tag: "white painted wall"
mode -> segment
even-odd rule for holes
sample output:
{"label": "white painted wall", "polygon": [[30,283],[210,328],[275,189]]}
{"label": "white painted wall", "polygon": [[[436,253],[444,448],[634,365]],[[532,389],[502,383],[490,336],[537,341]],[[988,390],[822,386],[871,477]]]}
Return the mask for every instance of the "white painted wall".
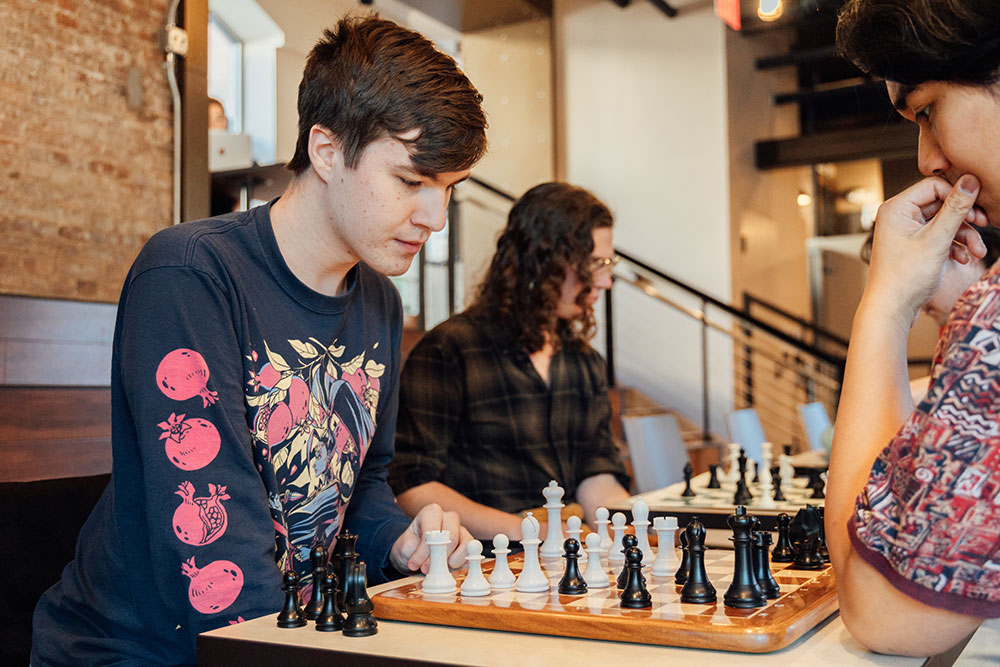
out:
{"label": "white painted wall", "polygon": [[[711,4],[692,0],[675,2],[681,15],[671,20],[648,3],[639,2],[623,10],[607,0],[556,0],[554,7],[557,113],[557,164],[560,177],[590,189],[610,206],[616,215],[615,245],[727,303],[731,300],[728,138],[725,26],[713,13]],[[700,330],[689,321],[676,317],[627,286],[615,287],[616,372],[620,384],[632,386],[699,423],[701,419]],[[731,403],[732,355],[728,342],[713,339],[710,346],[709,379],[715,420],[712,429],[724,433],[721,418]]]}

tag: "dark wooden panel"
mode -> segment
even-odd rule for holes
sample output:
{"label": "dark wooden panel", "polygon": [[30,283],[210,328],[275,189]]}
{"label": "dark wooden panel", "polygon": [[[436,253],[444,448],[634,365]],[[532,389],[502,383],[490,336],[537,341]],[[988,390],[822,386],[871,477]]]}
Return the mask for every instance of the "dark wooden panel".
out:
{"label": "dark wooden panel", "polygon": [[27,481],[108,473],[111,469],[111,439],[110,390],[103,388],[90,389],[74,388],[20,388],[0,387],[0,482]]}
{"label": "dark wooden panel", "polygon": [[111,350],[117,309],[116,305],[16,296],[0,295],[0,385],[37,386],[109,386]]}

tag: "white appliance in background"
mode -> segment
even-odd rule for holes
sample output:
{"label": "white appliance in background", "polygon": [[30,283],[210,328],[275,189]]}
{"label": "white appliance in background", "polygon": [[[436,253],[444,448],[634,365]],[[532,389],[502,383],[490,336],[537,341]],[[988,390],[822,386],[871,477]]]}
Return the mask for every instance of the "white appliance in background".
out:
{"label": "white appliance in background", "polygon": [[250,134],[232,134],[224,130],[209,129],[209,172],[217,172],[248,168],[253,165]]}

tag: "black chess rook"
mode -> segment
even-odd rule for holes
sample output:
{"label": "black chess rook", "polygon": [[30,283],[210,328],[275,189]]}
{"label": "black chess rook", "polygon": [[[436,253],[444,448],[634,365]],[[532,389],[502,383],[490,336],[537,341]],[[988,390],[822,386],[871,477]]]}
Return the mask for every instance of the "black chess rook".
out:
{"label": "black chess rook", "polygon": [[345,587],[345,609],[347,616],[344,622],[342,631],[345,636],[352,637],[362,637],[377,634],[377,623],[372,614],[374,606],[367,593],[366,567],[365,563],[354,558],[351,564],[351,569]]}

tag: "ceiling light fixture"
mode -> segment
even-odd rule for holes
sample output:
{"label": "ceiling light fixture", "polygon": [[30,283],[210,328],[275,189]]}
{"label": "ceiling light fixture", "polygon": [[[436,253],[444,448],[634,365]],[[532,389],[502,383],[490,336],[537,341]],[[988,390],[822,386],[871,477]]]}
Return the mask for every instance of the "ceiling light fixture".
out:
{"label": "ceiling light fixture", "polygon": [[774,21],[781,17],[783,13],[783,4],[782,0],[759,0],[757,12],[758,17],[763,21]]}

